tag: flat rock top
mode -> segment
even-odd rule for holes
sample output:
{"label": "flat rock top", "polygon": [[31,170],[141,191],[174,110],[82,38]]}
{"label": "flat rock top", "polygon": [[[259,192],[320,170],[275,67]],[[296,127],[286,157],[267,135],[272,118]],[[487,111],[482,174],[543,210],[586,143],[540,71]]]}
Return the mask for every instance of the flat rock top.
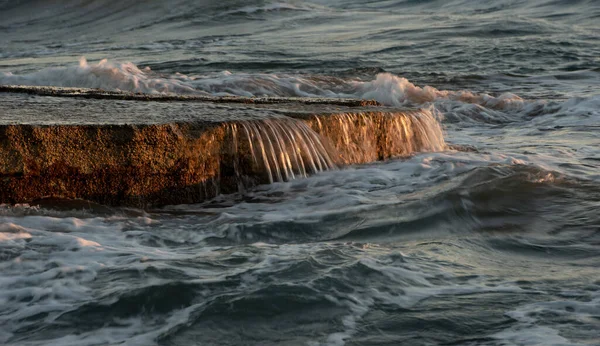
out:
{"label": "flat rock top", "polygon": [[260,119],[283,116],[301,117],[316,114],[352,113],[371,111],[399,111],[394,109],[379,106],[373,101],[328,99],[213,97],[209,96],[189,95],[136,94],[105,91],[94,89],[58,88],[19,86],[0,86],[0,125],[28,124],[43,125],[82,125],[105,124],[157,124],[179,122],[221,122],[252,119]]}

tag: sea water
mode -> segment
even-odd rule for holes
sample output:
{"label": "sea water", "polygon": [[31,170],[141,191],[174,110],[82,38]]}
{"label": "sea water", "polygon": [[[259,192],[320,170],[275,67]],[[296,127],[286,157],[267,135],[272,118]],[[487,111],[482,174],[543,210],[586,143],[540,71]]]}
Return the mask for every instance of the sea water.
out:
{"label": "sea water", "polygon": [[[323,97],[373,99],[387,106],[424,108],[443,130],[442,145],[381,162],[333,169],[324,158],[323,169],[289,168],[271,183],[194,205],[177,205],[143,211],[84,204],[72,210],[50,206],[8,205],[0,206],[0,345],[600,345],[600,3],[596,1],[507,0],[271,1],[43,1],[0,1],[0,84],[16,84],[98,88],[136,92],[214,95]],[[242,124],[236,130],[242,141],[268,130]]]}

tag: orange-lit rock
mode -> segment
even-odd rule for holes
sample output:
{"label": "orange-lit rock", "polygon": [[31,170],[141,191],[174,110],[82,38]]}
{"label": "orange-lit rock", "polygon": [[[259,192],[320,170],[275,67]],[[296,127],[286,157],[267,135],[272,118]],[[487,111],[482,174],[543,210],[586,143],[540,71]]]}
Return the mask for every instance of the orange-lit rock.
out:
{"label": "orange-lit rock", "polygon": [[418,110],[397,110],[338,100],[337,104],[319,103],[314,100],[278,99],[275,104],[266,99],[245,103],[233,103],[230,99],[162,99],[158,96],[137,96],[113,92],[107,101],[99,91],[79,90],[78,97],[69,89],[53,91],[54,97],[38,96],[50,94],[46,89],[23,87],[19,89],[4,87],[0,108],[0,203],[28,202],[44,197],[80,198],[104,204],[142,207],[199,202],[222,193],[231,193],[257,184],[297,178],[344,165],[370,162],[397,156],[406,156],[418,151],[437,151],[446,148],[440,126],[429,112]]}

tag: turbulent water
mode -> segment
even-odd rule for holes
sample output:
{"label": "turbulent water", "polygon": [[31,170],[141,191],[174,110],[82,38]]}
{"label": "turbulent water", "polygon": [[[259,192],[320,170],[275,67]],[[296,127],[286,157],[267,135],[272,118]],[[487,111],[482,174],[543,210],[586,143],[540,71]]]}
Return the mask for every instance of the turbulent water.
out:
{"label": "turbulent water", "polygon": [[374,99],[386,105],[424,107],[440,121],[448,148],[378,163],[325,170],[305,178],[289,179],[195,205],[169,206],[155,210],[116,209],[84,203],[78,209],[22,205],[0,207],[0,344],[20,345],[600,345],[600,2],[593,0],[447,0],[202,1],[82,1],[0,0],[0,84],[70,86],[141,92],[257,96],[317,96]]}

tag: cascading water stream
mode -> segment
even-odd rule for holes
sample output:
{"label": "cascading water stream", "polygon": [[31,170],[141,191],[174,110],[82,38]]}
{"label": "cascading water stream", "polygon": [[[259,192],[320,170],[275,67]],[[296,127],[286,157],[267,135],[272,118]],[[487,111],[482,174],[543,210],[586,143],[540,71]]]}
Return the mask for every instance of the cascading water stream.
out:
{"label": "cascading water stream", "polygon": [[256,121],[254,120],[237,122],[230,125],[231,134],[233,139],[233,146],[236,175],[239,177],[250,172],[263,172],[269,183],[285,181],[336,168],[332,155],[336,151],[327,145],[326,141],[302,121],[290,118],[279,118]]}
{"label": "cascading water stream", "polygon": [[416,152],[431,152],[444,150],[446,146],[441,126],[430,110],[415,110],[403,112],[369,112],[336,114],[329,116],[315,116],[309,121],[312,128],[318,133],[327,138],[338,151],[337,155],[339,164],[347,164],[364,163],[396,157],[404,157],[409,156]]}
{"label": "cascading water stream", "polygon": [[421,151],[440,151],[446,148],[442,130],[438,122],[429,110],[416,110],[414,111],[389,113],[379,112],[350,113],[326,115],[314,115],[302,120],[288,117],[241,121],[229,124],[229,129],[232,141],[230,154],[233,160],[233,168],[239,184],[251,176],[258,176],[260,182],[269,183],[287,181],[312,174],[336,168],[341,165],[364,163],[395,157],[405,157]]}

